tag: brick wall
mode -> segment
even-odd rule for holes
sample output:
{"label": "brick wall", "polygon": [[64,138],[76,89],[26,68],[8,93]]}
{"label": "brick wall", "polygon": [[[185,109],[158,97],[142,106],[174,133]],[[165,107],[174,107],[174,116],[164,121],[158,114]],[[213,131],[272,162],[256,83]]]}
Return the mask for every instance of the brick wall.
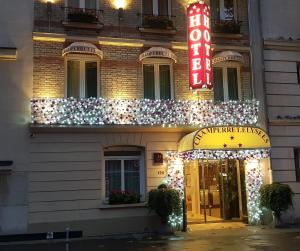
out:
{"label": "brick wall", "polygon": [[64,97],[64,60],[62,56],[62,50],[64,47],[64,43],[50,42],[44,42],[34,41],[33,45],[34,47],[33,51],[34,55],[33,60],[34,65],[33,68],[33,97]]}

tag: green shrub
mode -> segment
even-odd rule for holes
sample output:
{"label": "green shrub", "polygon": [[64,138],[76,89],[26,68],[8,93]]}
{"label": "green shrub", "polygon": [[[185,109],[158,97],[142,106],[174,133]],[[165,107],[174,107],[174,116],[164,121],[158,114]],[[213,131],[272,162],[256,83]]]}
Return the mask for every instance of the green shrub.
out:
{"label": "green shrub", "polygon": [[276,182],[274,182],[274,183],[266,185],[265,185],[260,189],[261,201],[261,206],[266,208],[274,212],[275,217],[280,220],[281,214],[281,213],[287,210],[291,207],[293,207],[293,203],[292,198],[294,194],[290,187],[288,185]]}
{"label": "green shrub", "polygon": [[126,204],[139,203],[140,201],[140,195],[136,193],[132,192],[124,191],[115,190],[117,191],[112,191],[110,195],[109,196],[109,204]]}
{"label": "green shrub", "polygon": [[176,216],[181,214],[181,202],[179,193],[177,190],[170,188],[165,185],[160,185],[157,189],[153,189],[149,192],[148,207],[156,212],[158,216],[160,216],[161,219],[163,223],[167,223],[168,219],[168,216],[172,214],[173,212]]}

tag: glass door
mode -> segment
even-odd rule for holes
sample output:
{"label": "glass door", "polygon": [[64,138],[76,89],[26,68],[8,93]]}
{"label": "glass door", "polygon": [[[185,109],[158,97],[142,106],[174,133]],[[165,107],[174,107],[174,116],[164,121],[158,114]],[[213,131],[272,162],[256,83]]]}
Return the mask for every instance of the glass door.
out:
{"label": "glass door", "polygon": [[223,160],[219,161],[199,161],[199,177],[200,211],[200,222],[216,222],[226,220],[240,219],[242,204],[240,203],[241,191],[239,166],[238,161],[234,160]]}

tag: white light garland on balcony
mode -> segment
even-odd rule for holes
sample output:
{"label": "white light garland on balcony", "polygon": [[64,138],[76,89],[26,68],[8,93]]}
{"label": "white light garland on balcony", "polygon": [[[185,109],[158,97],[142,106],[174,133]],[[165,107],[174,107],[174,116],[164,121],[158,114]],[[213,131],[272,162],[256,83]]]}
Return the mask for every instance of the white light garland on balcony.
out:
{"label": "white light garland on balcony", "polygon": [[194,101],[188,100],[184,101],[166,100],[150,100],[146,99],[138,100],[125,100],[94,98],[81,99],[69,98],[62,99],[34,99],[31,101],[32,123],[36,124],[53,125],[152,125],[169,126],[167,127],[180,126],[196,126],[241,125],[249,125],[256,124],[258,117],[258,101],[254,100],[236,101],[232,101],[217,103],[210,101]]}

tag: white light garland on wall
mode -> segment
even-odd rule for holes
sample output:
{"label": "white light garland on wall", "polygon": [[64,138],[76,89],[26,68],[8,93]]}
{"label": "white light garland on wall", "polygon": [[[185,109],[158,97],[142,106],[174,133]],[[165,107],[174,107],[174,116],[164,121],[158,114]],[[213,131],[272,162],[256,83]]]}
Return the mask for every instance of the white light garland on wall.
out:
{"label": "white light garland on wall", "polygon": [[247,195],[247,199],[248,217],[249,224],[255,225],[260,224],[262,212],[260,205],[260,195],[259,191],[263,183],[263,177],[261,168],[258,160],[252,159],[254,160],[250,160],[246,161],[245,169],[245,173],[246,179],[245,179]]}
{"label": "white light garland on wall", "polygon": [[[167,152],[167,171],[166,184],[170,187],[177,190],[179,192],[181,200],[184,199],[184,171],[183,160],[179,157],[177,152]],[[177,215],[173,213],[173,214],[169,216],[168,222],[171,226],[172,227],[178,229],[182,226],[183,220],[183,214]]]}
{"label": "white light garland on wall", "polygon": [[196,150],[184,152],[179,154],[180,158],[184,160],[209,159],[213,160],[222,159],[261,159],[268,158],[269,156],[269,149],[255,149],[253,150]]}
{"label": "white light garland on wall", "polygon": [[171,127],[174,126],[197,126],[240,125],[252,125],[257,123],[259,102],[255,100],[236,101],[232,101],[216,103],[212,101],[172,100],[150,100],[146,99],[138,100],[123,100],[96,98],[79,99],[71,98],[63,99],[34,99],[31,101],[32,123],[36,124],[53,125],[150,125],[158,125]]}

